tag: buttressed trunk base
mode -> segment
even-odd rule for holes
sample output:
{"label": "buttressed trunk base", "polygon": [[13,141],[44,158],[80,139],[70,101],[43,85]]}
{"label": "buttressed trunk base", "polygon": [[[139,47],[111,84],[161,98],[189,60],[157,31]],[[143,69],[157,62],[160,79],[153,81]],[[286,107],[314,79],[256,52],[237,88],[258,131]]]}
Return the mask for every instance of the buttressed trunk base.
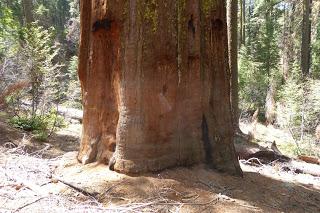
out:
{"label": "buttressed trunk base", "polygon": [[99,161],[107,164],[113,154],[115,161],[114,170],[124,173],[135,173],[160,170],[175,166],[190,165],[203,162],[216,169],[238,175],[242,174],[235,152],[233,142],[233,132],[230,103],[230,93],[228,63],[227,33],[224,0],[182,0],[176,1],[100,0],[96,1],[82,0],[81,5],[81,34],[79,62],[79,76],[82,88],[84,112],[81,145],[78,158],[84,164]]}

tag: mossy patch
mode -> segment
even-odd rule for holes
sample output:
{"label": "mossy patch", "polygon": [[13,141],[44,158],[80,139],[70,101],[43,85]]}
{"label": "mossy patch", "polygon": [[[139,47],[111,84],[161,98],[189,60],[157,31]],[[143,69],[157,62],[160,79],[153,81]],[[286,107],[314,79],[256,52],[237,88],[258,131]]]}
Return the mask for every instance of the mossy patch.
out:
{"label": "mossy patch", "polygon": [[144,19],[152,24],[152,31],[155,32],[157,31],[158,25],[158,10],[157,12],[158,5],[156,1],[157,0],[153,0],[149,1],[146,1],[144,4],[144,13],[143,15]]}
{"label": "mossy patch", "polygon": [[202,0],[201,3],[201,7],[202,11],[205,16],[209,16],[211,12],[211,11],[215,9],[217,5],[217,0]]}

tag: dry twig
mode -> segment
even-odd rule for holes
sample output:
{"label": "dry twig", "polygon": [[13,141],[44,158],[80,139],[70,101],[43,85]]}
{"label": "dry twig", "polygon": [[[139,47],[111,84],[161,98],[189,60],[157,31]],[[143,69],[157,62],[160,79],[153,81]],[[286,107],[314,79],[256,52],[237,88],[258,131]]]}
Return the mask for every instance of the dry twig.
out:
{"label": "dry twig", "polygon": [[29,206],[45,198],[46,197],[41,197],[39,198],[38,198],[31,202],[27,203],[24,205],[20,207],[19,207],[13,211],[14,212],[12,213],[17,212],[28,206]]}
{"label": "dry twig", "polygon": [[261,161],[257,158],[251,158],[247,160],[240,160],[241,163],[246,164],[252,164],[253,162],[251,161],[257,161],[259,165],[264,166],[265,166],[265,165],[261,163]]}

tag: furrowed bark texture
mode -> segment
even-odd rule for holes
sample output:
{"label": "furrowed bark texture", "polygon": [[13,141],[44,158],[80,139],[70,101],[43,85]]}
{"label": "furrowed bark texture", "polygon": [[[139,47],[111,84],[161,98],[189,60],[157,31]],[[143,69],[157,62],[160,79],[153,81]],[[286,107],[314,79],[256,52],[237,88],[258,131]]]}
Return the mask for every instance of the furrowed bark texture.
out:
{"label": "furrowed bark texture", "polygon": [[239,125],[239,106],[238,83],[238,26],[237,28],[238,22],[238,0],[228,0],[227,3],[227,15],[228,37],[229,59],[229,64],[231,75],[231,104],[233,119],[233,123],[235,130],[236,131],[240,132]]}
{"label": "furrowed bark texture", "polygon": [[[136,173],[150,171],[158,171],[169,167],[187,165],[204,162],[214,168],[236,174],[241,174],[233,144],[233,133],[230,103],[230,87],[229,83],[227,33],[224,1],[203,0],[155,1],[121,0],[104,0],[88,1],[82,0],[81,5],[81,35],[79,73],[82,87],[84,111],[82,140],[78,158],[83,164],[98,161],[107,163],[113,153],[115,160],[114,169],[119,172],[128,173]],[[116,149],[114,155],[112,148],[116,142]]]}

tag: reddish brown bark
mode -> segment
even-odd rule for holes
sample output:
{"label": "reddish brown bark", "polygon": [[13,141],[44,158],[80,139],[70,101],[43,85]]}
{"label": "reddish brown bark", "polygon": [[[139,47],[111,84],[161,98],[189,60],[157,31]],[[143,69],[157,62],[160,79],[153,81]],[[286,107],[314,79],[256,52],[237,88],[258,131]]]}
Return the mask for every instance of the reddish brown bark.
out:
{"label": "reddish brown bark", "polygon": [[209,4],[204,1],[193,0],[183,1],[161,1],[113,0],[87,1],[83,0],[81,7],[81,37],[79,74],[82,85],[84,110],[82,139],[78,159],[84,163],[98,161],[109,162],[113,145],[116,140],[115,162],[114,169],[119,172],[130,173],[155,171],[174,166],[204,162],[214,168],[236,174],[242,174],[233,146],[233,133],[230,103],[230,91],[228,65],[227,31],[225,16],[225,4],[223,0],[215,1]]}

